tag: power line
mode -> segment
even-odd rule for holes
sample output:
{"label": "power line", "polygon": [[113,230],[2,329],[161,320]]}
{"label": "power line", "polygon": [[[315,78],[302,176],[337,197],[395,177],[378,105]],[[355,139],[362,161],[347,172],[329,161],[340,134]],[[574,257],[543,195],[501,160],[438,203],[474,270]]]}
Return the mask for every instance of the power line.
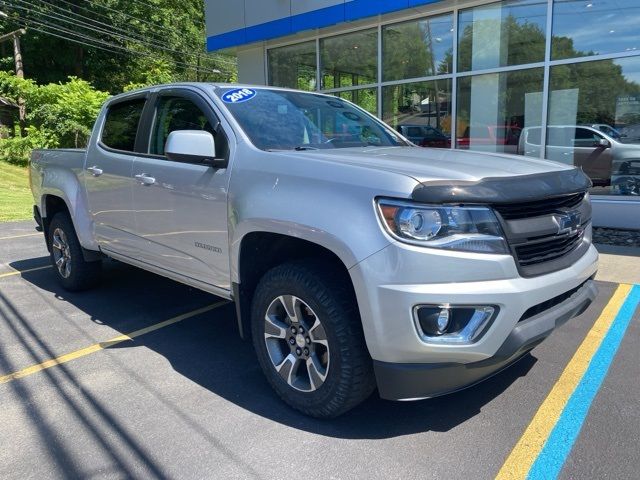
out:
{"label": "power line", "polygon": [[180,35],[179,31],[171,29],[168,27],[139,18],[140,17],[133,16],[121,11],[101,4],[95,3],[91,0],[82,0],[89,4],[121,15],[128,18],[147,24],[155,28],[159,28],[167,31],[173,33]]}
{"label": "power line", "polygon": [[[141,52],[116,44],[104,41],[91,36],[79,33],[41,21],[31,19],[29,20],[41,26],[41,28],[34,27],[29,24],[29,28],[37,31],[80,44],[107,51],[114,53],[127,54],[125,53],[146,57],[151,57],[155,58],[155,56],[147,53]],[[172,59],[166,59],[174,64],[205,73],[221,73],[218,71],[205,67],[189,64]],[[56,34],[48,30],[49,28],[68,35]],[[24,21],[30,21],[22,17],[17,17]],[[86,43],[89,42],[96,42],[99,44],[93,43]],[[71,35],[78,38],[66,36]],[[113,48],[106,48],[105,45]]]}
{"label": "power line", "polygon": [[[134,32],[129,32],[113,25],[91,19],[48,3],[41,0],[45,5],[56,8],[67,14],[72,14],[79,18],[65,18],[62,14],[55,12],[46,13],[34,10],[32,4],[23,0],[13,0],[30,6],[30,9],[22,6],[12,5],[7,2],[1,2],[12,7],[27,11],[29,13],[46,16],[55,20],[77,25],[89,30],[98,31],[101,33],[115,37],[126,38],[131,41],[150,46],[154,48],[178,54],[184,56],[190,56],[214,60],[213,57],[202,57],[196,53],[180,51],[163,46],[157,43],[139,39],[141,35]],[[95,25],[86,24],[79,19],[96,22],[107,27],[112,30],[117,30],[126,32],[126,34],[119,34]],[[216,55],[215,60],[234,66],[237,63],[230,59],[222,58]],[[136,38],[130,36],[136,34]]]}
{"label": "power line", "polygon": [[[198,57],[229,64],[235,66],[235,62],[217,57],[215,60],[211,57],[202,57],[196,53],[179,51],[154,43],[105,29],[94,25],[90,25],[74,18],[67,18],[56,12],[45,13],[40,11],[34,10],[34,7],[29,8],[18,5],[13,5],[7,2],[3,2],[7,7],[21,10],[34,15],[47,17],[57,22],[61,22],[76,26],[95,32],[110,36],[115,38],[127,40],[156,49],[184,56]],[[23,4],[32,5],[23,0],[13,0]],[[118,30],[113,26],[98,22],[103,25]],[[78,15],[80,18],[87,19],[85,17]]]}
{"label": "power line", "polygon": [[[72,15],[80,19],[119,30],[123,32],[131,33],[121,27],[115,27],[113,24],[94,19],[57,5],[52,4],[45,0],[38,0],[43,4],[61,11],[68,15]],[[57,1],[67,5],[72,8],[76,8],[88,13],[93,16],[105,19],[111,22],[112,18],[104,14],[70,2],[66,0],[57,0]],[[152,35],[155,41],[161,40],[160,38],[156,38],[156,33],[152,31]],[[141,37],[143,36],[136,32],[134,35]],[[30,6],[30,2],[23,1],[22,3],[26,3]]]}

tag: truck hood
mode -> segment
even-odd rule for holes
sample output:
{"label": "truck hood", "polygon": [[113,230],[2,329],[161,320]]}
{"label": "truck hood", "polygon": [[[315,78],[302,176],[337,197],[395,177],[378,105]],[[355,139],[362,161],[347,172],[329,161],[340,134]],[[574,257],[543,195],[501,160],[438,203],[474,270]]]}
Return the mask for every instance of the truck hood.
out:
{"label": "truck hood", "polygon": [[475,182],[485,178],[508,177],[530,175],[558,171],[572,170],[573,167],[555,162],[516,155],[458,150],[411,147],[365,147],[363,148],[341,148],[321,150],[312,150],[297,152],[307,158],[388,171],[409,176],[421,183],[427,183],[445,180],[449,181]]}

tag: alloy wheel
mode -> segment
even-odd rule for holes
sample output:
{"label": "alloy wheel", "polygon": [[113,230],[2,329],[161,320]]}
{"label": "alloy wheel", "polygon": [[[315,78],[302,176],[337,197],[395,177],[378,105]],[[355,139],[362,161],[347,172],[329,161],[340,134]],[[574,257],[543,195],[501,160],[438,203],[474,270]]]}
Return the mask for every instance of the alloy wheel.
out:
{"label": "alloy wheel", "polygon": [[71,254],[69,244],[66,236],[63,230],[59,228],[56,228],[53,233],[52,242],[53,255],[56,267],[60,275],[64,278],[68,278],[71,274]]}
{"label": "alloy wheel", "polygon": [[274,299],[268,307],[264,320],[264,336],[268,354],[272,364],[282,379],[295,389],[304,392],[311,392],[320,388],[326,379],[329,367],[330,355],[329,347],[325,330],[320,319],[306,302],[293,295],[283,295]]}

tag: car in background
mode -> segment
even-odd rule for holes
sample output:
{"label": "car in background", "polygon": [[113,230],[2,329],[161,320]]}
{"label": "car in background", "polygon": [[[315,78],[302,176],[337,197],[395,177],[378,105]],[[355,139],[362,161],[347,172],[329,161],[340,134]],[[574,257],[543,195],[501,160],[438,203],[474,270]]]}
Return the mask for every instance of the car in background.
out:
{"label": "car in background", "polygon": [[466,127],[461,137],[457,138],[457,149],[485,150],[496,151],[507,153],[516,153],[522,129],[517,126],[495,125],[474,125]]}
{"label": "car in background", "polygon": [[[638,185],[640,181],[640,144],[624,143],[591,126],[567,125],[548,126],[547,132],[545,157],[550,160],[580,167],[591,179],[595,187],[612,187],[611,193],[639,195],[632,192],[640,192]],[[519,143],[518,153],[528,156],[540,157],[541,127],[528,127],[523,130]]]}
{"label": "car in background", "polygon": [[421,147],[444,148],[451,148],[451,138],[440,130],[429,125],[414,125],[399,125],[397,128],[398,132],[413,143]]}

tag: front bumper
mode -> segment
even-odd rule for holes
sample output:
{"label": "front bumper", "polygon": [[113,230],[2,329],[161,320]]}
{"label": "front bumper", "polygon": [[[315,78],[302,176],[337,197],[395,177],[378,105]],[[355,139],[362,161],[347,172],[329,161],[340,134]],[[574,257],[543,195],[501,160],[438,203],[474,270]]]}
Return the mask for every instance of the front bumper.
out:
{"label": "front bumper", "polygon": [[[546,337],[557,325],[582,312],[592,301],[596,292],[592,279],[597,270],[598,254],[593,245],[586,245],[586,252],[569,267],[550,273],[529,278],[521,278],[512,256],[454,252],[416,247],[395,242],[351,268],[350,272],[358,301],[367,347],[374,362],[380,393],[385,398],[405,399],[434,396],[464,388],[489,376],[512,363]],[[423,340],[416,329],[413,314],[414,307],[419,304],[469,306],[493,305],[499,308],[498,314],[480,337],[471,343],[455,344],[439,344]],[[561,300],[548,304],[552,299],[565,294]]]}
{"label": "front bumper", "polygon": [[453,392],[469,387],[493,375],[512,364],[545,339],[553,330],[567,321],[585,311],[597,295],[597,288],[593,280],[587,280],[577,291],[567,299],[553,307],[518,323],[493,357],[478,362],[468,363],[455,363],[451,362],[430,364],[410,363],[394,363],[374,361],[374,367],[379,393],[382,398],[393,400],[405,400],[434,397]]}

